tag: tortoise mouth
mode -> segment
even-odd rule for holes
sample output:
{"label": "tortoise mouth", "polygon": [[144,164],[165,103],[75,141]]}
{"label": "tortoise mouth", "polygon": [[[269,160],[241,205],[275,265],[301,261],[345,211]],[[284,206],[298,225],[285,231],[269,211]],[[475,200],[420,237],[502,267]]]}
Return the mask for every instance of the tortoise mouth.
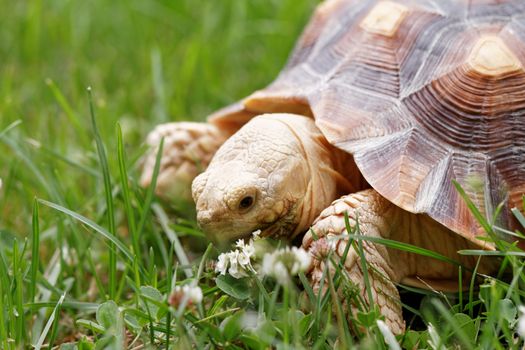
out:
{"label": "tortoise mouth", "polygon": [[278,238],[276,239],[284,238],[288,238],[292,236],[293,230],[291,225],[285,221],[281,220],[277,220],[277,221],[264,227],[260,228],[261,232],[261,237]]}
{"label": "tortoise mouth", "polygon": [[235,230],[227,229],[221,232],[210,233],[205,231],[206,235],[216,242],[224,242],[225,239],[232,242],[238,239],[248,239],[252,237],[253,233],[260,230],[260,238],[290,239],[293,238],[295,225],[293,222],[286,220],[287,216],[279,217],[276,221],[270,223],[258,225],[255,228],[244,231],[238,234],[230,234]]}
{"label": "tortoise mouth", "polygon": [[221,232],[210,233],[205,230],[206,235],[216,242],[224,242],[225,239],[232,242],[239,239],[247,239],[251,238],[254,232],[260,231],[259,237],[264,238],[281,238],[286,237],[290,235],[291,231],[288,230],[286,225],[281,224],[281,218],[273,222],[256,226],[255,228],[244,231],[238,234],[231,234],[232,230],[227,229]]}
{"label": "tortoise mouth", "polygon": [[267,237],[281,239],[285,238],[288,239],[293,239],[297,234],[297,224],[296,219],[297,205],[293,205],[281,215],[273,222],[266,225],[260,227],[261,233],[261,237]]}
{"label": "tortoise mouth", "polygon": [[212,219],[198,222],[199,227],[211,240],[217,243],[222,243],[239,239],[243,239],[250,238],[255,231],[260,230],[260,237],[266,237],[280,239],[293,239],[297,234],[298,224],[296,216],[297,210],[297,203],[286,206],[282,213],[273,221],[269,222],[254,222],[250,223],[244,222],[240,219],[229,221],[215,221]]}

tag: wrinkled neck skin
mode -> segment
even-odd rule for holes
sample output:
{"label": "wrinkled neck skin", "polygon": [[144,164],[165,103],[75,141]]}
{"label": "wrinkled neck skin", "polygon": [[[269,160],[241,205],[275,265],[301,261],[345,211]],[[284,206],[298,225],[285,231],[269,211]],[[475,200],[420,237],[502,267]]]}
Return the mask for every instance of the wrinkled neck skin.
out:
{"label": "wrinkled neck skin", "polygon": [[217,240],[231,240],[247,236],[256,230],[261,229],[262,235],[290,239],[307,230],[321,211],[342,194],[359,190],[362,182],[361,177],[350,155],[331,146],[320,132],[311,118],[289,114],[266,114],[254,118],[223,144],[215,155],[206,171],[195,179],[192,186],[193,197],[196,203],[198,223],[205,232]]}

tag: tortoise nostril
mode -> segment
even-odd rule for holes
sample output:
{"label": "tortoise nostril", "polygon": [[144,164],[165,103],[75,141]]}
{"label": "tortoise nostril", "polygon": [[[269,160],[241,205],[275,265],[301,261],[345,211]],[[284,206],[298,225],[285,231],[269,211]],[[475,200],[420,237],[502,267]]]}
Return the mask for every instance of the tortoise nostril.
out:
{"label": "tortoise nostril", "polygon": [[204,210],[206,211],[199,211],[197,215],[197,220],[199,224],[200,225],[204,225],[209,224],[212,220],[212,216],[209,210]]}

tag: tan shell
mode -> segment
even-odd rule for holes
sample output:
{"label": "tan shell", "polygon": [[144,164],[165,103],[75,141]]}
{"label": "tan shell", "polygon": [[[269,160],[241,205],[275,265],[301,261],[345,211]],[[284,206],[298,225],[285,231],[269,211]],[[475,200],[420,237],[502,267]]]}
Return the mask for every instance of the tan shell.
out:
{"label": "tan shell", "polygon": [[498,222],[500,226],[514,228],[511,207],[521,208],[525,187],[525,1],[483,0],[417,0],[395,1],[331,0],[320,5],[301,37],[287,65],[276,80],[266,88],[256,92],[239,103],[215,114],[211,119],[215,123],[243,123],[254,115],[266,112],[293,112],[314,116],[318,126],[332,144],[354,155],[356,163],[369,183],[382,195],[403,209],[416,213],[424,213],[471,240],[482,231],[452,184],[452,179],[459,182],[483,213],[491,218],[501,201],[504,206]]}

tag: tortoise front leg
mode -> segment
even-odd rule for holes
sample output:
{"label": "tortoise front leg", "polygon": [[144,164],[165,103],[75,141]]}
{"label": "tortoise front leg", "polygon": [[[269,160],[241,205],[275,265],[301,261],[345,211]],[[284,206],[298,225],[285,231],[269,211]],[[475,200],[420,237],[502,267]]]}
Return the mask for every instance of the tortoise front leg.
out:
{"label": "tortoise front leg", "polygon": [[[315,294],[319,292],[323,271],[328,267],[330,276],[334,276],[335,266],[333,262],[338,263],[343,255],[347,246],[348,238],[343,237],[348,234],[345,227],[344,215],[347,211],[352,226],[356,224],[356,215],[358,215],[359,227],[362,235],[377,237],[387,237],[390,225],[387,218],[391,217],[393,211],[400,210],[384,199],[372,189],[345,196],[333,202],[331,206],[325,209],[313,224],[311,231],[306,234],[303,240],[303,247],[311,253],[313,261],[309,275]],[[363,249],[371,291],[367,291],[363,274],[363,267],[358,250],[351,246],[348,250],[344,261],[343,282],[338,289],[342,304],[346,311],[355,314],[361,307],[370,305],[370,295],[384,317],[386,323],[394,334],[402,334],[405,328],[405,323],[403,319],[399,293],[394,283],[400,281],[400,275],[392,267],[391,257],[388,250],[384,246],[366,241],[362,241]],[[358,296],[347,293],[349,287],[357,291]],[[329,286],[325,280],[323,290],[323,294]],[[333,261],[326,261],[331,254]],[[360,299],[365,305],[359,304]]]}
{"label": "tortoise front leg", "polygon": [[150,148],[145,156],[140,181],[141,186],[145,187],[151,184],[157,152],[161,139],[164,138],[164,143],[160,165],[160,169],[155,190],[158,195],[166,199],[191,199],[191,183],[195,177],[206,169],[216,151],[232,133],[222,130],[213,124],[192,122],[173,122],[160,125],[150,132],[146,141]]}

